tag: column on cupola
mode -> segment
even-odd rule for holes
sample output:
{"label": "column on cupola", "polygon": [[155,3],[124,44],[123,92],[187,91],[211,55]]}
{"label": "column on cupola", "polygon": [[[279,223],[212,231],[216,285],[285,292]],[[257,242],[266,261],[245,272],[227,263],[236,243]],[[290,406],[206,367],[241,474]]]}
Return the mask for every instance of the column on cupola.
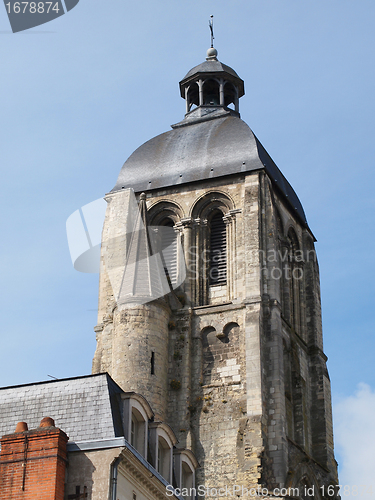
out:
{"label": "column on cupola", "polygon": [[239,87],[235,86],[235,95],[236,93],[235,102],[235,111],[239,113],[239,99],[238,88]]}
{"label": "column on cupola", "polygon": [[224,106],[225,105],[224,92],[224,87],[225,83],[223,79],[220,79],[219,86],[220,105],[220,106]]}
{"label": "column on cupola", "polygon": [[199,91],[199,106],[202,106],[204,102],[203,91],[203,83],[204,83],[202,79],[199,79],[197,83],[198,83]]}
{"label": "column on cupola", "polygon": [[186,112],[187,114],[190,110],[189,109],[189,102],[188,95],[189,87],[185,87],[185,100],[186,108]]}

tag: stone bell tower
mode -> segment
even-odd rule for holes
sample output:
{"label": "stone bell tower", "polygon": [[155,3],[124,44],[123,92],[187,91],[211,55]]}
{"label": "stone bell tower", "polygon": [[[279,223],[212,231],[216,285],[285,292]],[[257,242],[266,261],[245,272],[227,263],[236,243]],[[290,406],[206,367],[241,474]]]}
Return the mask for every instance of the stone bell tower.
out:
{"label": "stone bell tower", "polygon": [[[292,496],[305,497],[304,487],[314,488],[314,498],[321,498],[322,487],[337,483],[337,465],[334,458],[330,384],[323,349],[318,265],[314,248],[314,238],[297,195],[246,123],[240,119],[239,100],[244,94],[244,83],[235,71],[218,60],[216,49],[210,48],[205,61],[188,72],[180,84],[181,95],[186,101],[186,116],[169,131],[150,140],[135,151],[124,164],[114,188],[106,197],[108,204],[103,236],[96,351],[93,364],[93,373],[107,371],[123,389],[141,393],[173,429],[179,440],[178,446],[192,448],[198,460],[197,483],[216,488],[235,485],[253,486],[297,488]],[[169,236],[160,248],[161,260],[152,271],[146,260],[158,254],[146,240],[151,228],[173,228],[174,241]],[[141,265],[126,272],[134,247]],[[127,304],[125,308],[119,299],[121,286],[127,289]],[[182,283],[176,278],[180,268],[186,269],[186,276]],[[164,258],[167,253],[172,263],[165,274]],[[140,209],[131,208],[133,191]],[[136,221],[143,220],[143,237]],[[141,283],[148,284],[142,292],[137,291]]]}

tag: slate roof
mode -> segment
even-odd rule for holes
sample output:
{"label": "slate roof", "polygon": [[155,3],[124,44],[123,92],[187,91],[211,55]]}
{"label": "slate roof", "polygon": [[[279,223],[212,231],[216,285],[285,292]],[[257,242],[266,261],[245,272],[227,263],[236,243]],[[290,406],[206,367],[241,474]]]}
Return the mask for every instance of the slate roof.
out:
{"label": "slate roof", "polygon": [[17,423],[23,421],[27,423],[29,430],[37,428],[44,417],[50,417],[54,419],[56,427],[62,429],[69,437],[69,441],[77,442],[110,439],[124,435],[122,427],[119,402],[123,391],[107,374],[99,374],[80,377],[49,381],[39,383],[0,388],[0,436],[14,433]]}

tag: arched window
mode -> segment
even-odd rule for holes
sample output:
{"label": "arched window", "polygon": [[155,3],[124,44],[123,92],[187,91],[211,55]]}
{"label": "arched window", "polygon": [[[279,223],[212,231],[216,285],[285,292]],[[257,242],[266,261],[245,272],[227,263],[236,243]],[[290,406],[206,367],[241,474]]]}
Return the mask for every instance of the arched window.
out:
{"label": "arched window", "polygon": [[168,278],[173,288],[181,278],[182,268],[184,264],[181,252],[181,240],[179,232],[176,230],[176,226],[184,215],[182,209],[176,203],[172,203],[168,201],[161,201],[150,207],[148,212],[150,224],[150,232],[153,234],[152,239],[154,243],[153,248],[153,252],[161,255],[163,267]]}
{"label": "arched window", "polygon": [[223,218],[223,214],[220,212],[216,212],[211,219],[210,224],[210,245],[209,254],[210,258],[209,267],[209,281],[210,285],[214,285],[225,284],[227,279],[227,252],[226,231],[226,227]]}
{"label": "arched window", "polygon": [[194,270],[194,280],[192,280],[192,302],[198,306],[223,303],[231,300],[235,297],[236,289],[235,279],[236,273],[235,244],[236,224],[235,219],[236,210],[232,199],[225,193],[217,191],[209,191],[197,200],[191,210],[191,215],[194,225],[191,239],[195,252],[190,258],[190,268]]}

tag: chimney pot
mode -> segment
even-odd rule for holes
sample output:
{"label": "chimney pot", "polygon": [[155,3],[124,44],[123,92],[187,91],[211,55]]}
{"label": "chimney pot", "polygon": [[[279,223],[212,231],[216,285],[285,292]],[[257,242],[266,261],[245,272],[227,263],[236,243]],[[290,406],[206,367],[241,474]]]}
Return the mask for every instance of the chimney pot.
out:
{"label": "chimney pot", "polygon": [[28,426],[26,422],[18,422],[16,428],[15,433],[19,433],[28,431]]}
{"label": "chimney pot", "polygon": [[55,423],[53,419],[49,417],[46,417],[42,419],[40,423],[40,428],[51,427],[55,427]]}

